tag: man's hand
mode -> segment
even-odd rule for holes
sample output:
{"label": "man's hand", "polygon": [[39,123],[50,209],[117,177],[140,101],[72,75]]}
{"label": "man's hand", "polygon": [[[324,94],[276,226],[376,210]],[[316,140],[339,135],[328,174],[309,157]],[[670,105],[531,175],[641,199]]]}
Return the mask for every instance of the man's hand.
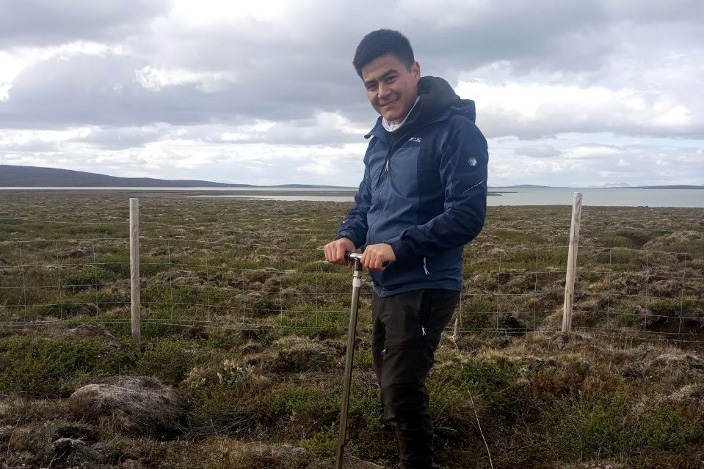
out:
{"label": "man's hand", "polygon": [[372,271],[383,271],[388,264],[395,261],[396,257],[390,244],[382,243],[367,246],[364,251],[361,260],[361,264],[369,270]]}
{"label": "man's hand", "polygon": [[356,248],[353,242],[347,238],[340,238],[329,243],[324,246],[325,261],[336,264],[346,265],[348,262],[345,258],[345,252],[354,252]]}

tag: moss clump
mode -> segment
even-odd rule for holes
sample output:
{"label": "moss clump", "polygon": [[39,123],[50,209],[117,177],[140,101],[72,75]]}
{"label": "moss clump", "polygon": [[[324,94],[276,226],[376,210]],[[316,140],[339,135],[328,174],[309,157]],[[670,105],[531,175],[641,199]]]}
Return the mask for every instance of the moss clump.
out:
{"label": "moss clump", "polygon": [[309,435],[321,432],[335,423],[339,414],[339,401],[333,388],[328,388],[311,383],[291,383],[272,391],[271,402],[271,407],[269,411],[263,409],[267,414],[264,418],[271,422],[271,430],[274,434],[289,438],[302,435]]}
{"label": "moss clump", "polygon": [[592,401],[568,397],[554,402],[552,407],[544,410],[542,421],[546,432],[544,442],[549,454],[556,460],[571,461],[579,461],[586,455],[599,455],[603,457],[613,457],[630,452],[630,447],[629,429],[622,424],[627,420],[629,406],[625,400],[604,398]]}
{"label": "moss clump", "polygon": [[644,412],[633,419],[633,449],[643,455],[648,455],[665,452],[686,453],[691,445],[701,441],[704,436],[704,423],[697,413],[696,409],[671,403],[664,403],[652,402],[650,407]]}
{"label": "moss clump", "polygon": [[316,431],[309,437],[302,440],[301,445],[308,450],[317,455],[326,456],[334,455],[337,447],[339,431],[339,427],[331,424],[329,427],[320,429]]}
{"label": "moss clump", "polygon": [[28,396],[65,397],[74,391],[80,379],[86,376],[106,376],[119,373],[121,368],[133,362],[135,357],[130,348],[117,348],[112,344],[98,338],[77,339],[68,337],[48,338],[29,335],[19,335],[0,338],[0,391]]}
{"label": "moss clump", "polygon": [[197,360],[201,349],[195,342],[187,340],[159,339],[144,345],[143,350],[135,364],[136,374],[156,377],[166,384],[176,385],[184,379]]}
{"label": "moss clump", "polygon": [[516,387],[519,369],[519,364],[502,355],[496,355],[481,359],[474,359],[460,364],[455,376],[448,376],[448,380],[461,386],[465,386],[476,395],[480,395],[491,407],[499,411],[509,409],[521,387]]}

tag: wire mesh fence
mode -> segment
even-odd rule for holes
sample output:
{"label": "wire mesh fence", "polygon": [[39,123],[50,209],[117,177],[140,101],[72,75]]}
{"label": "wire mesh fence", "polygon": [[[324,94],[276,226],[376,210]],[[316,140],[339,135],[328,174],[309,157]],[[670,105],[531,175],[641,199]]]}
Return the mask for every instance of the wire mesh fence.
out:
{"label": "wire mesh fence", "polygon": [[[263,328],[267,327],[321,331],[346,327],[351,287],[351,270],[323,262],[321,249],[344,214],[346,204],[205,200],[177,198],[150,198],[143,201],[140,255],[142,322],[193,327]],[[704,231],[697,210],[674,212],[672,219],[658,221],[635,207],[628,226],[602,226],[624,218],[624,211],[586,208],[579,253],[573,324],[574,329],[647,332],[700,340],[704,323]],[[55,217],[48,208],[39,219],[36,214],[16,216],[19,211],[3,213],[0,243],[0,326],[13,327],[95,318],[105,321],[130,323],[129,242],[125,200],[105,201],[101,211],[87,205],[77,212],[70,200],[56,208]],[[464,286],[452,333],[479,331],[510,333],[559,330],[562,317],[569,231],[569,208],[503,208],[490,210],[484,233],[465,248]],[[371,289],[366,281],[361,295],[362,319],[370,301]],[[640,229],[634,220],[650,224]]]}

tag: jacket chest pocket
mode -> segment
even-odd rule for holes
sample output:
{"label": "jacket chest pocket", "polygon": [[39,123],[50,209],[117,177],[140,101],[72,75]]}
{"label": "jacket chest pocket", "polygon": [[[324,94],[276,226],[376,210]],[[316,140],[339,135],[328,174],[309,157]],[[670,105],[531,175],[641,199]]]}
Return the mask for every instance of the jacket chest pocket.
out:
{"label": "jacket chest pocket", "polygon": [[420,146],[414,146],[410,147],[403,147],[391,156],[383,166],[380,178],[380,182],[388,184],[389,196],[397,196],[405,198],[418,197],[420,179],[419,168],[419,163],[422,152]]}

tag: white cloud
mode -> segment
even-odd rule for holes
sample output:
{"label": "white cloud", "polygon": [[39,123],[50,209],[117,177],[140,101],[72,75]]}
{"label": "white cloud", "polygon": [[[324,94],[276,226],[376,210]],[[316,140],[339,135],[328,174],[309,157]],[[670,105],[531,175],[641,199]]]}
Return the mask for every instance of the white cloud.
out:
{"label": "white cloud", "polygon": [[496,85],[479,82],[461,82],[455,89],[460,96],[476,96],[479,101],[479,119],[488,136],[518,135],[524,137],[538,137],[544,135],[567,132],[617,132],[638,134],[663,133],[679,134],[700,132],[704,117],[704,111],[691,109],[682,103],[656,93],[630,88],[612,89],[601,86],[554,85],[513,83]]}
{"label": "white cloud", "polygon": [[220,91],[230,84],[236,82],[234,73],[227,71],[203,72],[176,68],[168,69],[147,66],[135,72],[136,79],[140,85],[149,90],[154,91],[159,91],[164,87],[188,84],[195,84],[197,89],[206,93],[210,93]]}
{"label": "white cloud", "polygon": [[608,157],[621,154],[622,152],[619,148],[596,145],[589,146],[582,146],[574,147],[567,151],[564,156],[571,159],[584,159]]}
{"label": "white cloud", "polygon": [[265,22],[284,21],[289,14],[291,8],[296,8],[287,0],[258,0],[254,2],[236,2],[230,3],[219,0],[200,0],[196,2],[185,0],[176,0],[173,4],[169,17],[175,21],[208,27],[220,24],[229,25],[234,21],[258,21]]}

